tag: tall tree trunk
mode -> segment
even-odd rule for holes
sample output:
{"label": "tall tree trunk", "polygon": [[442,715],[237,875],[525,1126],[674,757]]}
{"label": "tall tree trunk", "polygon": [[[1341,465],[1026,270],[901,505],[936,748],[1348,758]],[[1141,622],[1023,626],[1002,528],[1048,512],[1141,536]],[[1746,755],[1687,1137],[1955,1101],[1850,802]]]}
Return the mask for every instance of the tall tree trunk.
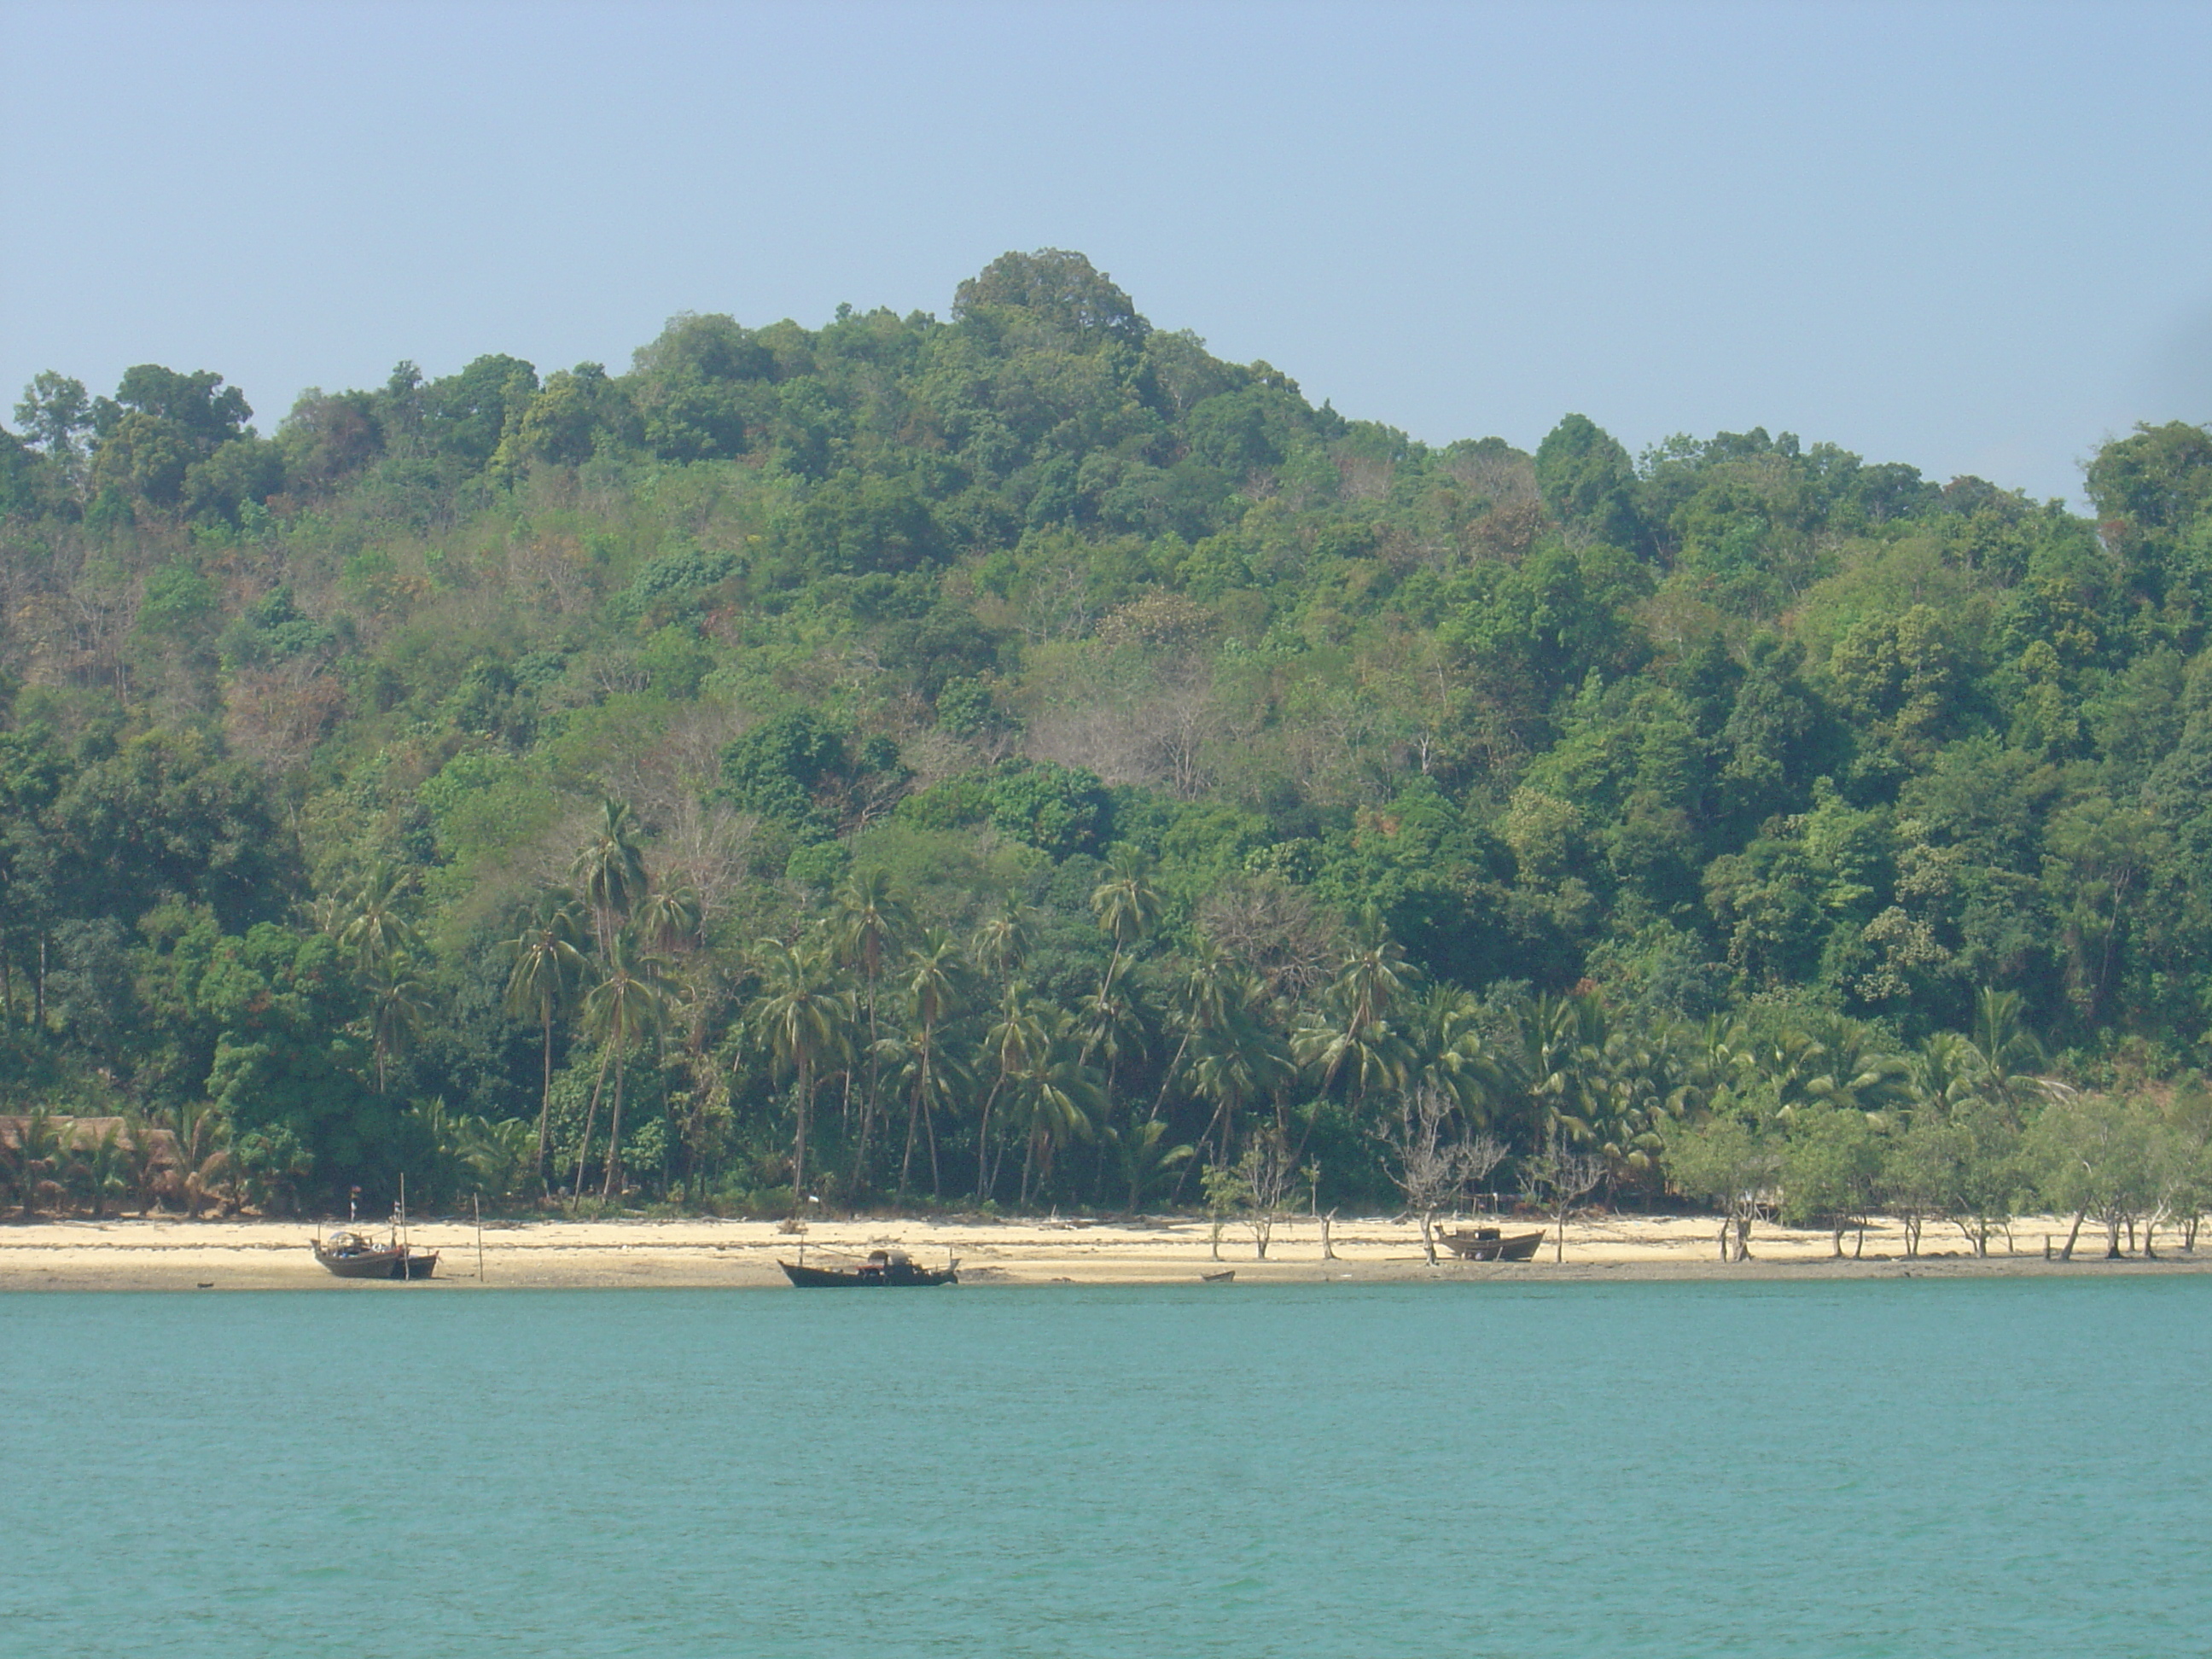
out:
{"label": "tall tree trunk", "polygon": [[812,1081],[810,1070],[802,1067],[799,1081],[799,1097],[795,1133],[793,1162],[794,1213],[804,1213],[805,1201],[805,1153],[812,1097]]}
{"label": "tall tree trunk", "polygon": [[939,1162],[938,1143],[934,1133],[933,1108],[926,1096],[923,1102],[923,1116],[924,1132],[930,1158],[933,1185],[933,1200],[942,1201],[943,1187]]}
{"label": "tall tree trunk", "polygon": [[978,1138],[978,1179],[975,1197],[978,1204],[988,1202],[990,1188],[989,1142],[988,1128],[993,1107],[1004,1080],[1004,1072],[987,1096],[979,1120]]}
{"label": "tall tree trunk", "polygon": [[867,1151],[878,1106],[880,1080],[879,1035],[878,1019],[877,972],[872,969],[868,977],[869,1073],[854,1167],[854,1180],[856,1189],[868,1182]]}
{"label": "tall tree trunk", "polygon": [[602,1199],[611,1202],[616,1196],[620,1170],[619,1151],[624,1092],[625,1057],[623,1045],[617,1048],[615,1061],[615,1091],[611,1127],[611,1138]]}
{"label": "tall tree trunk", "polygon": [[549,1006],[544,1024],[543,1080],[537,1152],[537,1171],[544,1194],[551,1197],[548,1166],[550,1133],[550,1104],[552,1041],[552,1018]]}
{"label": "tall tree trunk", "polygon": [[2076,1211],[2067,1241],[2061,1255],[2062,1260],[2070,1261],[2081,1231],[2085,1221],[2087,1212],[2086,1207]]}
{"label": "tall tree trunk", "polygon": [[587,1115],[583,1139],[580,1146],[572,1198],[572,1208],[580,1208],[583,1189],[582,1180],[587,1163],[590,1140],[596,1126],[596,1114],[604,1088],[610,1056],[603,1053],[602,1063],[598,1073],[587,1110]]}
{"label": "tall tree trunk", "polygon": [[923,1098],[927,1089],[931,1056],[932,1028],[925,1024],[920,1051],[916,1085],[912,1097],[895,1203],[902,1206],[905,1201],[908,1186],[911,1163]]}

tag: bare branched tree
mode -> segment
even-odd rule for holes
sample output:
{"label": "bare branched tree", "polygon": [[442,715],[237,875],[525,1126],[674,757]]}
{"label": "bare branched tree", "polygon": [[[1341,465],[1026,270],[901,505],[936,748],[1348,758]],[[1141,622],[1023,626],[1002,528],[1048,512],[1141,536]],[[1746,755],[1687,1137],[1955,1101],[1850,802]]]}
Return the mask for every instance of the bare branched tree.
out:
{"label": "bare branched tree", "polygon": [[1574,1150],[1567,1145],[1559,1128],[1555,1125],[1540,1152],[1523,1161],[1522,1170],[1524,1194],[1553,1220],[1555,1244],[1555,1261],[1564,1261],[1564,1229],[1573,1207],[1598,1187],[1607,1173],[1603,1158]]}
{"label": "bare branched tree", "polygon": [[1235,878],[1215,886],[1200,904],[1200,927],[1230,959],[1260,977],[1269,995],[1301,1002],[1330,981],[1346,950],[1343,927],[1313,896],[1310,890],[1269,873]]}
{"label": "bare branched tree", "polygon": [[1426,1083],[1402,1095],[1398,1121],[1381,1137],[1390,1152],[1392,1179],[1405,1196],[1409,1209],[1419,1216],[1425,1255],[1432,1266],[1438,1261],[1434,1239],[1434,1219],[1437,1211],[1486,1177],[1505,1157],[1506,1146],[1492,1135],[1448,1134],[1455,1115],[1455,1103],[1443,1091]]}

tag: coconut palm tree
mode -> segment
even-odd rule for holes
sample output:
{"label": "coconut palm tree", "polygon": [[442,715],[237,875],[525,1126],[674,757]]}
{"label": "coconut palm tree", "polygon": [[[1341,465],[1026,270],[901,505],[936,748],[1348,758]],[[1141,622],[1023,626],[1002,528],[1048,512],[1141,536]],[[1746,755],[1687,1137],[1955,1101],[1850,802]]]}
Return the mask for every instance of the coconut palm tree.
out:
{"label": "coconut palm tree", "polygon": [[[1229,1148],[1239,1131],[1238,1116],[1252,1102],[1280,1091],[1297,1073],[1291,1050],[1266,1017],[1265,991],[1256,976],[1243,975],[1219,1006],[1218,1015],[1194,1029],[1189,1049],[1189,1075],[1195,1093],[1215,1106],[1214,1114],[1200,1141],[1213,1136],[1218,1149],[1214,1163],[1224,1167],[1230,1164]],[[1274,1127],[1279,1139],[1285,1127],[1279,1119]]]}
{"label": "coconut palm tree", "polygon": [[994,1184],[991,1155],[991,1123],[994,1103],[1007,1088],[1043,1065],[1054,1036],[1048,1021],[1054,1011],[1032,996],[1026,985],[1018,980],[1006,988],[995,1020],[987,1028],[982,1045],[983,1065],[992,1072],[993,1080],[980,1114],[977,1136],[978,1155],[977,1202],[986,1202]]}
{"label": "coconut palm tree", "polygon": [[49,1112],[38,1109],[21,1119],[12,1140],[0,1141],[0,1153],[4,1153],[4,1167],[23,1219],[28,1220],[40,1203],[60,1191],[57,1177],[65,1161],[64,1137]]}
{"label": "coconut palm tree", "polygon": [[796,950],[778,939],[760,940],[755,957],[763,988],[750,1014],[753,1029],[778,1066],[793,1073],[796,1083],[797,1110],[792,1162],[794,1205],[804,1205],[807,1139],[817,1079],[823,1066],[836,1065],[850,1054],[850,1030],[855,1017],[852,996],[836,985],[834,966],[825,951]]}
{"label": "coconut palm tree", "polygon": [[554,1025],[588,969],[581,947],[585,939],[585,918],[569,890],[551,888],[539,895],[532,915],[520,933],[502,946],[513,964],[504,998],[510,1014],[534,1014],[541,1024],[543,1079],[537,1141],[536,1170],[541,1188],[550,1194],[548,1158]]}
{"label": "coconut palm tree", "polygon": [[1558,996],[1540,994],[1524,1000],[1516,1012],[1513,1047],[1506,1060],[1511,1088],[1525,1104],[1534,1139],[1548,1145],[1556,1132],[1570,1147],[1587,1146],[1599,1137],[1600,1121],[1605,1109],[1603,1054],[1610,1027],[1601,1004],[1591,994]]}
{"label": "coconut palm tree", "polygon": [[1211,938],[1203,939],[1196,953],[1181,960],[1174,981],[1174,1003],[1170,1017],[1177,1035],[1177,1045],[1163,1073],[1161,1085],[1147,1121],[1158,1121],[1174,1085],[1184,1078],[1184,1062],[1195,1033],[1211,1024],[1217,1024],[1227,1018],[1227,1004],[1233,988],[1242,986],[1243,973]]}
{"label": "coconut palm tree", "polygon": [[888,874],[878,868],[855,872],[838,890],[833,900],[833,933],[840,959],[861,975],[868,1031],[868,1073],[854,1156],[855,1181],[866,1179],[867,1151],[880,1093],[880,1034],[878,988],[887,962],[912,926],[912,915],[905,899],[894,890]]}
{"label": "coconut palm tree", "polygon": [[1105,1096],[1095,1071],[1085,1062],[1077,1046],[1064,1039],[1049,1044],[1041,1063],[1017,1079],[1016,1102],[1025,1145],[1019,1206],[1028,1207],[1034,1175],[1038,1189],[1049,1181],[1057,1149],[1073,1140],[1091,1140],[1096,1133],[1096,1119],[1104,1109]]}
{"label": "coconut palm tree", "polygon": [[686,886],[672,889],[654,888],[638,902],[632,917],[633,925],[648,950],[666,957],[697,946],[703,922],[702,906],[696,890]]}
{"label": "coconut palm tree", "polygon": [[398,957],[415,952],[419,945],[416,931],[403,910],[410,878],[388,865],[380,865],[362,879],[344,899],[336,937],[341,947],[350,951],[362,973],[372,975]]}
{"label": "coconut palm tree", "polygon": [[1396,1003],[1418,981],[1419,971],[1405,960],[1403,951],[1382,931],[1378,918],[1370,912],[1363,939],[1343,963],[1322,1006],[1310,1012],[1291,1036],[1291,1050],[1299,1065],[1317,1073],[1320,1088],[1326,1093],[1341,1084],[1355,1102],[1375,1091],[1403,1088],[1413,1056],[1411,1049],[1391,1018]]}
{"label": "coconut palm tree", "polygon": [[[666,959],[651,953],[630,930],[616,935],[605,958],[604,975],[586,996],[581,1012],[586,1028],[605,1044],[599,1073],[602,1083],[611,1060],[616,1082],[602,1199],[611,1200],[618,1191],[626,1060],[629,1048],[638,1042],[659,1034],[677,991]],[[583,1152],[580,1152],[578,1185],[580,1193]],[[588,1122],[585,1150],[588,1150]]]}
{"label": "coconut palm tree", "polygon": [[618,923],[646,894],[649,885],[635,815],[628,805],[609,799],[603,801],[601,818],[571,862],[570,878],[578,894],[591,909],[602,954],[610,951]]}
{"label": "coconut palm tree", "polygon": [[[935,1038],[942,1022],[958,1012],[967,997],[971,970],[959,945],[944,929],[933,927],[923,934],[908,953],[901,971],[901,988],[908,1000],[915,1025],[908,1069],[912,1079],[909,1111],[896,1201],[903,1204],[908,1188],[918,1125],[932,1109],[943,1070]],[[933,1121],[929,1136],[933,1193],[938,1190]]]}
{"label": "coconut palm tree", "polygon": [[1862,1022],[1833,1014],[1816,1017],[1808,1032],[1820,1047],[1817,1060],[1802,1091],[1810,1099],[1840,1109],[1858,1111],[1879,1121],[1890,1109],[1907,1104],[1911,1096],[1911,1066],[1907,1058],[1890,1053],[1875,1041],[1874,1031]]}
{"label": "coconut palm tree", "polygon": [[1121,1173],[1128,1183],[1127,1209],[1133,1213],[1141,1206],[1147,1188],[1164,1181],[1169,1172],[1190,1163],[1194,1149],[1188,1144],[1168,1145],[1169,1124],[1156,1119],[1126,1126],[1118,1131],[1109,1127],[1102,1133],[1121,1164]]}
{"label": "coconut palm tree", "polygon": [[429,1012],[427,985],[416,971],[410,956],[401,954],[387,957],[368,974],[367,988],[370,1000],[370,1023],[376,1087],[380,1095],[386,1091],[389,1063],[406,1052]]}
{"label": "coconut palm tree", "polygon": [[972,963],[983,972],[1001,979],[1011,977],[1021,967],[1034,943],[1037,923],[1036,914],[1030,907],[1016,904],[997,912],[977,927],[968,951]]}
{"label": "coconut palm tree", "polygon": [[1968,1040],[1980,1058],[1986,1077],[1986,1091],[2016,1121],[2022,1105],[2050,1097],[2054,1091],[2047,1081],[2033,1073],[2048,1062],[2042,1044],[2024,1022],[2021,994],[1984,988],[1978,994]]}
{"label": "coconut palm tree", "polygon": [[[1113,939],[1113,948],[1095,1001],[1102,1006],[1107,1004],[1119,975],[1124,952],[1150,934],[1158,924],[1165,908],[1165,899],[1152,880],[1152,860],[1140,849],[1123,843],[1112,850],[1107,873],[1094,890],[1090,898],[1100,927]],[[1099,1022],[1083,1048],[1086,1060],[1105,1029]]]}
{"label": "coconut palm tree", "polygon": [[1406,1022],[1413,1086],[1425,1086],[1438,1092],[1478,1128],[1486,1121],[1489,1106],[1504,1090],[1504,1068],[1484,1041],[1478,1021],[1478,1006],[1474,994],[1457,986],[1437,982],[1410,1004]]}
{"label": "coconut palm tree", "polygon": [[232,1173],[227,1124],[218,1107],[206,1101],[189,1101],[179,1104],[170,1115],[167,1126],[175,1138],[179,1166],[175,1189],[191,1218],[197,1218],[202,1207],[217,1194],[218,1182]]}

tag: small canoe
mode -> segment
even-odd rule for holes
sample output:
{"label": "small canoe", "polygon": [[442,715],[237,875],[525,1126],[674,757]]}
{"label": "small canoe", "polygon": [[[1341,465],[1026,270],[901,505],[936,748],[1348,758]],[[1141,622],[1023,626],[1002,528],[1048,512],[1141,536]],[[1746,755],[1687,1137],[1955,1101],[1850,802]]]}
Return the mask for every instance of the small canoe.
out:
{"label": "small canoe", "polygon": [[1525,1261],[1532,1260],[1543,1240],[1544,1233],[1540,1231],[1504,1237],[1498,1229],[1488,1227],[1443,1235],[1440,1241],[1456,1255],[1467,1260],[1479,1261]]}
{"label": "small canoe", "polygon": [[1235,1277],[1235,1269],[1200,1274],[1201,1282],[1211,1284],[1221,1284],[1231,1282]]}
{"label": "small canoe", "polygon": [[875,1285],[920,1286],[957,1283],[957,1263],[939,1270],[917,1265],[902,1250],[873,1250],[862,1263],[852,1267],[820,1267],[779,1261],[780,1265],[794,1287],[819,1288]]}

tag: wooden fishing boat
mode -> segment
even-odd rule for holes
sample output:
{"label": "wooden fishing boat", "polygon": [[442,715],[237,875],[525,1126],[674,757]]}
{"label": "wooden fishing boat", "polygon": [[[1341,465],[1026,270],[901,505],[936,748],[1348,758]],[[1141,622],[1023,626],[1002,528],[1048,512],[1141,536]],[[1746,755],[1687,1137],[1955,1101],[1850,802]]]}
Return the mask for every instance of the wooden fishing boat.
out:
{"label": "wooden fishing boat", "polygon": [[313,1242],[315,1259],[331,1273],[341,1278],[391,1280],[426,1279],[433,1275],[438,1259],[437,1251],[417,1251],[403,1243],[379,1243],[364,1233],[343,1229]]}
{"label": "wooden fishing boat", "polygon": [[902,1250],[878,1249],[872,1251],[860,1265],[852,1267],[821,1267],[778,1261],[791,1283],[800,1289],[871,1285],[920,1286],[957,1283],[957,1262],[940,1269],[925,1267],[916,1263]]}
{"label": "wooden fishing boat", "polygon": [[1235,1270],[1230,1269],[1217,1272],[1203,1273],[1200,1276],[1201,1282],[1211,1284],[1219,1284],[1233,1282],[1235,1276]]}
{"label": "wooden fishing boat", "polygon": [[1545,1236],[1540,1230],[1507,1237],[1496,1227],[1483,1227],[1441,1235],[1441,1242],[1460,1258],[1479,1261],[1526,1261],[1533,1259]]}

